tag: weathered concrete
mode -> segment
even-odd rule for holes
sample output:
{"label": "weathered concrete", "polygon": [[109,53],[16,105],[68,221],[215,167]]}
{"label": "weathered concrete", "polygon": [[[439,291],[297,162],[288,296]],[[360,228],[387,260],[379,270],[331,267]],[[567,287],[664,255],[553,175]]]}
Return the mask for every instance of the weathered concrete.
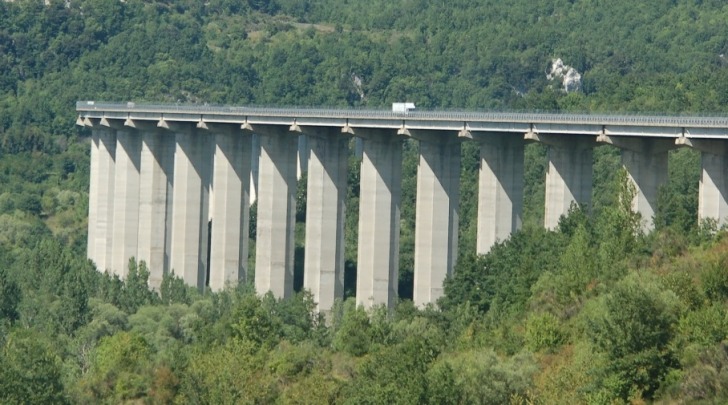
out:
{"label": "weathered concrete", "polygon": [[175,138],[173,134],[136,123],[130,123],[139,129],[138,135],[142,140],[142,145],[140,165],[139,230],[137,260],[146,262],[150,274],[149,279],[149,284],[152,288],[159,289],[164,275],[170,270],[169,246],[171,242],[171,203],[172,197]]}
{"label": "weathered concrete", "polygon": [[[90,156],[89,200],[87,244],[87,258],[92,261],[96,262],[96,230],[98,218],[98,200],[100,193],[100,188],[102,184],[99,171],[99,134],[98,130],[92,130]],[[85,125],[83,120],[80,120],[80,125]]]}
{"label": "weathered concrete", "polygon": [[320,312],[328,312],[332,309],[335,299],[343,299],[344,283],[344,235],[345,205],[347,182],[348,137],[343,135],[338,128],[304,128],[307,137],[308,163],[304,275],[304,288],[310,290]]}
{"label": "weathered concrete", "polygon": [[443,295],[443,283],[447,277],[452,276],[457,257],[460,160],[460,143],[456,133],[439,133],[432,131],[409,131],[414,138],[419,140],[419,158],[417,179],[413,302],[420,307],[433,303]]}
{"label": "weathered concrete", "polygon": [[657,209],[657,204],[659,187],[668,181],[668,150],[676,148],[675,143],[673,139],[647,138],[629,138],[601,135],[597,139],[597,141],[613,145],[621,149],[621,157],[622,163],[628,174],[630,181],[634,185],[636,193],[632,201],[632,209],[640,214],[642,218],[642,230],[648,232],[654,228],[653,218]]}
{"label": "weathered concrete", "polygon": [[471,136],[479,144],[480,150],[477,233],[477,254],[487,254],[494,244],[510,237],[510,235],[520,229],[522,224],[524,173],[524,139],[513,134],[501,133],[476,133]]}
{"label": "weathered concrete", "polygon": [[702,166],[701,177],[699,185],[699,199],[698,216],[700,221],[710,219],[715,220],[718,227],[726,226],[728,216],[728,202],[725,200],[728,195],[728,157],[724,154],[720,155],[708,152],[701,152],[701,158]]}
{"label": "weathered concrete", "polygon": [[260,149],[258,184],[258,198],[255,275],[255,285],[257,293],[264,294],[269,291],[276,297],[285,298],[293,294],[294,235],[295,227],[296,199],[297,132],[290,132],[293,128],[270,126],[254,126],[253,131],[259,135]]}
{"label": "weathered concrete", "polygon": [[683,137],[676,139],[676,146],[689,146],[701,152],[701,175],[699,185],[698,216],[699,221],[710,219],[714,220],[719,227],[728,224],[728,146],[725,141],[693,139]]}
{"label": "weathered concrete", "polygon": [[91,163],[92,175],[89,186],[89,193],[94,195],[93,199],[89,201],[89,246],[88,257],[94,262],[99,270],[103,271],[112,269],[112,229],[114,218],[114,175],[116,163],[116,131],[100,124],[98,120],[87,120],[88,124],[92,126],[93,140]]}
{"label": "weathered concrete", "polygon": [[357,290],[356,303],[367,308],[377,305],[383,304],[392,309],[397,301],[399,253],[402,154],[402,142],[394,130],[368,131],[358,129],[354,135],[364,138],[360,180],[360,196],[358,244]]}
{"label": "weathered concrete", "polygon": [[193,128],[191,124],[181,124],[169,128],[175,133],[176,144],[174,163],[173,213],[171,247],[171,269],[188,284],[203,290],[206,284],[208,251],[208,225],[209,193],[211,156],[210,137]]}
{"label": "weathered concrete", "polygon": [[249,197],[251,205],[257,201],[258,177],[259,162],[260,152],[260,143],[259,136],[253,132],[251,140],[252,144],[251,153],[251,163],[250,184],[249,188],[250,190]]}
{"label": "weathered concrete", "polygon": [[[114,199],[115,189],[114,185],[115,175],[116,135],[115,130],[95,124],[93,128],[94,135],[98,136],[97,165],[98,180],[94,182],[98,185],[97,191],[95,227],[93,234],[95,250],[94,255],[89,254],[99,270],[103,271],[112,269],[112,227],[114,215]],[[89,227],[94,225],[90,222]]]}
{"label": "weathered concrete", "polygon": [[301,133],[298,138],[297,168],[297,179],[300,180],[303,175],[307,172],[309,165],[308,161],[310,152],[309,148],[309,144],[308,135],[304,133]]}
{"label": "weathered concrete", "polygon": [[112,246],[111,269],[123,278],[127,276],[129,258],[137,258],[139,215],[140,167],[141,138],[129,129],[118,129],[116,133],[117,142],[114,186],[114,212],[112,224]]}
{"label": "weathered concrete", "polygon": [[209,284],[212,291],[219,291],[227,285],[234,286],[247,280],[249,231],[249,192],[251,141],[251,133],[241,131],[238,127],[209,126],[209,130],[214,134],[215,142],[213,180],[214,199],[211,205],[212,226],[211,237],[210,277]]}
{"label": "weathered concrete", "polygon": [[545,189],[545,205],[544,226],[548,229],[555,229],[558,225],[560,217],[567,214],[572,203],[576,202],[588,210],[591,204],[592,184],[593,148],[596,138],[574,135],[546,135],[531,133],[527,133],[523,139],[542,142],[548,146],[548,158],[549,164],[546,175]]}

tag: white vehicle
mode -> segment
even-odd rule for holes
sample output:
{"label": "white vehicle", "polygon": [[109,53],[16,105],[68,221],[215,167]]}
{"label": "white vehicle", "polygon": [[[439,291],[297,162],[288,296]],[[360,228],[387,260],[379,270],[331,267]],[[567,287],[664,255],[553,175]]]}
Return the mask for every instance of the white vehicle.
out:
{"label": "white vehicle", "polygon": [[401,103],[393,103],[392,106],[392,112],[395,113],[406,114],[411,111],[415,109],[415,104],[411,102],[405,102]]}

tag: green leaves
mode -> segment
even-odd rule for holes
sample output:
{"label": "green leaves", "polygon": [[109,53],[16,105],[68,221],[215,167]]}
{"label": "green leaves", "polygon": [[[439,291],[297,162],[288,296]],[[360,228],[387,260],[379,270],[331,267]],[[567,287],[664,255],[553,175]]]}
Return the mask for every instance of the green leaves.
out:
{"label": "green leaves", "polygon": [[32,329],[18,329],[9,335],[0,352],[0,402],[9,404],[44,403],[51,403],[62,404],[67,403],[64,393],[61,378],[61,360],[48,337]]}
{"label": "green leaves", "polygon": [[671,291],[663,291],[651,278],[632,275],[615,285],[613,289],[597,303],[593,314],[588,318],[586,331],[596,348],[605,353],[609,361],[605,367],[599,371],[610,384],[603,387],[609,391],[609,395],[626,400],[638,394],[646,398],[652,398],[661,381],[671,368],[677,367],[676,355],[669,346],[675,335],[675,328],[681,308],[677,299]]}
{"label": "green leaves", "polygon": [[[21,291],[18,285],[12,280],[8,278],[7,271],[4,267],[0,267],[0,324],[5,323],[11,323],[17,320],[19,317],[18,307],[21,299]],[[1,263],[0,266],[4,266]]]}

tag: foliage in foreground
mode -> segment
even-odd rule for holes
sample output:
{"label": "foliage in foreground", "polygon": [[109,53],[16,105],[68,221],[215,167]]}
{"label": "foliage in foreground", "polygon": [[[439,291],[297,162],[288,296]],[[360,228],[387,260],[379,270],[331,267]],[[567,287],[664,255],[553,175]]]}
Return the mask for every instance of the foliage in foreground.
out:
{"label": "foliage in foreground", "polygon": [[[540,230],[546,151],[539,144],[526,147],[524,229],[480,258],[469,255],[474,249],[478,156],[475,144],[463,143],[460,264],[438,308],[416,309],[406,299],[391,313],[379,307],[368,313],[346,301],[325,321],[313,312],[314,304],[305,292],[286,302],[254,295],[249,285],[201,295],[168,276],[157,294],[146,290],[146,264],[132,262],[126,281],[99,272],[84,259],[89,163],[85,134],[74,127],[76,99],[365,107],[381,107],[395,101],[412,100],[426,108],[512,109],[686,113],[725,112],[728,105],[728,67],[725,37],[728,8],[721,1],[503,2],[341,1],[240,0],[180,1],[53,0],[0,2],[0,403],[218,403],[245,402],[318,403],[620,403],[645,401],[723,403],[728,401],[728,240],[710,224],[696,224],[699,154],[686,149],[670,152],[670,181],[661,195],[654,234],[640,235],[636,218],[621,206],[627,193],[618,175],[619,151],[605,146],[595,149],[593,208],[574,209],[555,231]],[[400,296],[411,293],[417,143],[404,143]],[[557,56],[583,73],[582,91],[565,94],[543,72]],[[351,160],[347,223],[347,266],[355,270],[358,161]]]}

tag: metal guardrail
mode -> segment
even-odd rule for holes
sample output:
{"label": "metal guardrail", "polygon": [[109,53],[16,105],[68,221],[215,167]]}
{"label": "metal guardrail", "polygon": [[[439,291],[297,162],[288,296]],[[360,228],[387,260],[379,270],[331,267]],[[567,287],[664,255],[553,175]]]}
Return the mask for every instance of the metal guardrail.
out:
{"label": "metal guardrail", "polygon": [[633,115],[583,114],[500,112],[452,111],[432,111],[418,110],[405,113],[396,113],[386,110],[342,109],[302,108],[275,108],[172,104],[117,103],[87,101],[77,101],[76,110],[81,113],[93,111],[153,113],[163,114],[168,113],[245,116],[266,116],[300,118],[309,117],[341,119],[402,119],[442,121],[487,122],[507,122],[537,124],[602,125],[709,128],[728,128],[728,117],[721,117]]}

